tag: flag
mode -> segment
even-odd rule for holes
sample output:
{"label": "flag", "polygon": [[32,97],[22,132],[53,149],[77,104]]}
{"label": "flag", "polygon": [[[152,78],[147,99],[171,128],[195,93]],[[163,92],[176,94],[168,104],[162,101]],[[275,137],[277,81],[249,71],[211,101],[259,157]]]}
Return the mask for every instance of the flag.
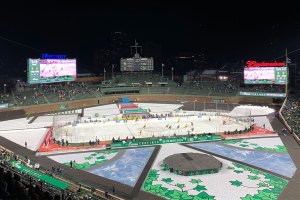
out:
{"label": "flag", "polygon": [[162,62],[162,67],[164,67],[165,66]]}
{"label": "flag", "polygon": [[172,68],[172,72],[174,70],[173,66]]}
{"label": "flag", "polygon": [[287,57],[286,63],[289,64],[291,64],[291,59],[290,59]]}
{"label": "flag", "polygon": [[104,74],[106,71],[104,67],[104,69]]}

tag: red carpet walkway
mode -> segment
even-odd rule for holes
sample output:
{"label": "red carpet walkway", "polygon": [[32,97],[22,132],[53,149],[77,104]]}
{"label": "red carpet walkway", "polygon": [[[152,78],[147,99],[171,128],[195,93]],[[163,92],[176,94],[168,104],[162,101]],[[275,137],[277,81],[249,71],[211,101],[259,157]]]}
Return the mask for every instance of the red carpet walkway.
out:
{"label": "red carpet walkway", "polygon": [[254,129],[250,132],[242,134],[227,134],[225,135],[224,133],[220,133],[221,136],[225,138],[229,138],[242,137],[254,136],[261,135],[270,134],[274,133],[274,132],[263,128],[256,125],[254,125]]}

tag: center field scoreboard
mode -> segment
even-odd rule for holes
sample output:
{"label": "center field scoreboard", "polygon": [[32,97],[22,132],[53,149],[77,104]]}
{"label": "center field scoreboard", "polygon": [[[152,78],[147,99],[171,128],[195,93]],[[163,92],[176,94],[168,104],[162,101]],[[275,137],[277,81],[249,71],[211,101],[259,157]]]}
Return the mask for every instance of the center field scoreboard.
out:
{"label": "center field scoreboard", "polygon": [[145,58],[137,57],[139,58],[133,57],[135,58],[121,58],[120,63],[120,71],[124,72],[129,71],[153,71],[153,58]]}

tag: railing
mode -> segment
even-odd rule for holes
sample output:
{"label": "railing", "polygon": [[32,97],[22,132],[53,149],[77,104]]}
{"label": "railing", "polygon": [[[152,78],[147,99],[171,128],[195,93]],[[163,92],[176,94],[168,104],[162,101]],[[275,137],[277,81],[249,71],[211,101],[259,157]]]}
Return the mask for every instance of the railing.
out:
{"label": "railing", "polygon": [[[62,194],[66,194],[70,193],[74,196],[88,195],[91,200],[103,199],[118,200],[123,200],[123,199],[117,196],[110,194],[108,194],[108,198],[106,198],[105,193],[105,191],[99,189],[95,189],[74,179],[74,178],[69,176],[65,174],[58,174],[52,173],[44,167],[40,166],[38,170],[43,174],[47,174],[53,177],[54,178],[70,184],[70,186],[65,190],[59,190],[55,187],[51,185],[44,182],[42,182],[38,179],[22,173],[15,169],[11,166],[7,162],[12,159],[16,156],[19,161],[23,164],[27,165],[27,159],[21,155],[17,155],[13,152],[0,145],[0,150],[1,152],[5,152],[6,157],[4,158],[6,159],[4,163],[0,162],[0,166],[19,175],[25,182],[29,182],[31,181],[38,182],[44,186],[43,188],[51,194],[57,194],[61,196]],[[34,163],[30,162],[31,166],[26,166],[30,167],[34,166]],[[1,159],[3,159],[2,156]]]}

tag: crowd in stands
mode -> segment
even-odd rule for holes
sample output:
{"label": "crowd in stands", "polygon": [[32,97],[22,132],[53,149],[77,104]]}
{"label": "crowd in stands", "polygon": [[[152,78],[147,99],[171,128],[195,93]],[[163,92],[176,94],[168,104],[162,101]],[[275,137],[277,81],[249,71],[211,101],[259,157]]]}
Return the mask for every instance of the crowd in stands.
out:
{"label": "crowd in stands", "polygon": [[[106,94],[114,94],[114,91],[110,92],[106,92],[108,87],[111,88],[122,88],[127,87],[138,86],[137,89],[141,93],[149,93],[154,94],[158,93],[165,94],[177,94],[182,93],[186,95],[222,96],[233,96],[239,93],[237,91],[250,92],[264,92],[285,93],[285,85],[244,85],[243,83],[242,74],[233,74],[228,76],[228,80],[224,81],[219,80],[215,77],[199,77],[197,74],[191,77],[189,81],[183,83],[179,88],[174,81],[169,81],[166,77],[162,78],[156,74],[128,74],[126,75],[117,75],[114,80],[109,81],[109,86],[106,84],[101,84],[97,82],[69,82],[33,85],[27,85],[21,84],[17,91],[7,92],[7,94],[0,94],[0,103],[7,103],[11,106],[19,106],[26,105],[43,104],[92,98],[99,98]],[[168,83],[163,87],[157,83],[160,82]],[[151,87],[149,88],[150,84],[151,82]],[[146,84],[145,82],[150,82]]]}
{"label": "crowd in stands", "polygon": [[15,106],[23,105],[42,104],[55,102],[66,101],[70,101],[79,99],[92,98],[98,97],[102,95],[101,90],[101,86],[98,84],[94,84],[83,82],[69,82],[65,83],[61,83],[45,84],[31,86],[27,86],[26,90],[22,90],[16,91],[11,94],[0,94],[0,103],[7,103],[12,104]]}
{"label": "crowd in stands", "polygon": [[300,137],[300,99],[298,95],[294,95],[292,96],[288,96],[286,103],[283,108],[282,110],[282,114],[288,124],[295,133]]}
{"label": "crowd in stands", "polygon": [[214,79],[201,78],[201,80],[199,79],[194,79],[191,81],[183,84],[182,87],[184,87],[188,89],[187,94],[194,94],[193,91],[194,89],[198,94],[210,96],[217,95],[223,96],[226,95],[235,95],[238,89],[239,84],[237,84],[235,79],[228,77],[230,78],[226,81],[221,81]]}
{"label": "crowd in stands", "polygon": [[[176,83],[160,76],[156,74],[129,74],[125,75],[118,75],[112,80],[105,82],[106,84],[102,84],[99,82],[72,82],[52,83],[33,85],[28,85],[23,82],[18,82],[15,90],[8,92],[5,95],[0,93],[0,103],[8,103],[14,106],[24,105],[43,104],[55,102],[68,101],[76,100],[81,99],[96,98],[101,97],[105,93],[100,89],[109,87],[112,88],[122,87],[127,86],[125,87],[139,86],[137,87],[149,86],[146,82],[151,83],[151,86],[161,86],[160,82],[167,82],[169,86],[173,86],[177,85]],[[107,82],[111,83],[107,86]]]}
{"label": "crowd in stands", "polygon": [[9,103],[11,99],[9,94],[2,94],[1,92],[0,97],[0,103],[2,104]]}
{"label": "crowd in stands", "polygon": [[[0,198],[3,199],[43,199],[47,200],[56,199],[58,200],[61,199],[61,196],[57,194],[54,195],[45,189],[44,192],[37,181],[29,181],[29,183],[24,179],[22,179],[20,175],[4,168],[0,166]],[[71,198],[65,198],[68,199],[73,199]]]}
{"label": "crowd in stands", "polygon": [[[96,199],[92,196],[87,194],[78,194],[70,191],[64,190],[59,189],[47,183],[29,175],[22,172],[18,170],[14,164],[11,164],[11,161],[16,161],[30,167],[30,161],[24,161],[27,160],[18,156],[14,153],[1,146],[0,147],[1,152],[0,157],[0,199],[9,200],[19,200],[34,199],[38,200],[42,199],[49,200],[58,200],[62,199],[69,200],[81,200]],[[52,176],[51,172],[45,174]],[[38,171],[40,169],[34,168]]]}
{"label": "crowd in stands", "polygon": [[9,162],[13,160],[19,160],[16,154],[10,152],[3,149],[0,156],[1,163],[0,166],[0,199],[50,199],[59,199],[62,197],[57,193],[49,190],[45,184],[36,179],[29,177],[26,175],[16,171],[14,166],[10,166]]}

